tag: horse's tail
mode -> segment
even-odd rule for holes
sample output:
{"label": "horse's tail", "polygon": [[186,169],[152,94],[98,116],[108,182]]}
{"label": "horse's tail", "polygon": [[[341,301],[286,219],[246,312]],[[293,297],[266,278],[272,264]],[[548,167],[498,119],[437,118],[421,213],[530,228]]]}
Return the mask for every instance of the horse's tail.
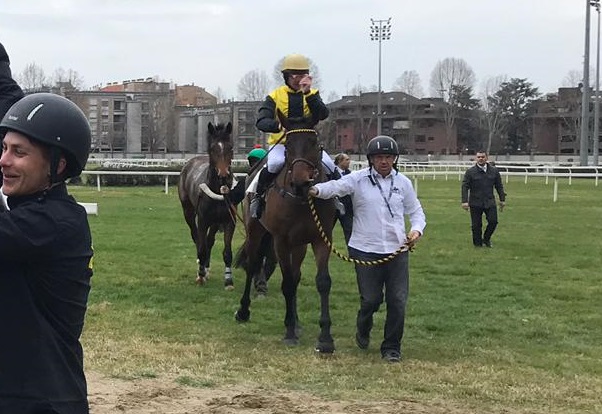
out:
{"label": "horse's tail", "polygon": [[235,255],[233,264],[235,268],[242,268],[246,270],[247,262],[247,256],[245,246],[243,243],[242,247],[241,245]]}

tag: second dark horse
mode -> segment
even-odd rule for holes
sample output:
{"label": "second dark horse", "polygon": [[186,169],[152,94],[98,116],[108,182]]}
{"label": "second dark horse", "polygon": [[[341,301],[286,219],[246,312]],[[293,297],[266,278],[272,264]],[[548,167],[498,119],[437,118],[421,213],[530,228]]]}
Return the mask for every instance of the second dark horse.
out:
{"label": "second dark horse", "polygon": [[[286,303],[284,343],[295,346],[298,342],[299,320],[297,312],[297,291],[301,276],[301,265],[306,255],[308,243],[312,245],[317,268],[316,284],[320,297],[320,332],[315,348],[317,352],[324,354],[332,354],[335,349],[334,341],[331,335],[331,321],[329,307],[329,296],[331,288],[331,278],[328,267],[330,249],[319,232],[309,207],[307,191],[314,182],[323,181],[326,177],[321,164],[321,152],[316,131],[309,129],[291,129],[282,124],[287,129],[285,166],[276,179],[275,185],[266,192],[266,208],[260,220],[249,218],[246,223],[247,236],[245,242],[246,265],[246,285],[236,316],[237,321],[246,322],[250,317],[250,294],[253,275],[259,271],[261,264],[260,256],[261,243],[266,232],[271,233],[282,276],[282,290]],[[335,214],[334,201],[315,199],[315,205],[318,216],[323,226],[326,237],[331,240]]]}
{"label": "second dark horse", "polygon": [[208,135],[207,150],[209,157],[209,163],[206,162],[206,156],[197,156],[189,160],[182,169],[178,185],[178,192],[185,219],[196,247],[198,264],[197,283],[204,284],[207,279],[211,253],[217,231],[222,228],[224,235],[223,261],[225,265],[224,278],[225,287],[229,290],[233,288],[232,267],[232,250],[231,245],[235,227],[235,206],[228,202],[228,198],[220,194],[220,187],[225,186],[232,187],[234,177],[230,168],[233,155],[233,148],[231,138],[232,127],[231,123],[214,125],[210,122],[208,126]]}

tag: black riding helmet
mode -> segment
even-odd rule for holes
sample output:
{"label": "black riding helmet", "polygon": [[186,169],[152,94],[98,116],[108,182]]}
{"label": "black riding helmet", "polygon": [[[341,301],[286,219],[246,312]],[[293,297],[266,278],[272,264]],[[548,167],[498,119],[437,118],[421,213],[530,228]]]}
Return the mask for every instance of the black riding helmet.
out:
{"label": "black riding helmet", "polygon": [[18,132],[37,142],[47,145],[51,150],[51,166],[52,182],[55,182],[56,168],[61,152],[67,161],[63,179],[79,176],[87,161],[91,143],[91,134],[89,124],[83,112],[70,100],[62,96],[49,93],[34,93],[26,96],[14,104],[8,111],[0,123],[0,136],[2,137],[10,130]]}
{"label": "black riding helmet", "polygon": [[388,136],[383,135],[379,135],[371,139],[368,144],[367,149],[367,156],[379,154],[386,154],[399,155],[398,145],[394,139]]}
{"label": "black riding helmet", "polygon": [[[384,135],[380,135],[371,139],[368,144],[366,153],[368,160],[370,166],[372,166],[372,162],[370,158],[372,155],[385,154],[389,154],[397,156],[399,155],[399,151],[397,142],[392,138],[388,136]],[[396,163],[398,159],[396,158],[392,168],[397,169]]]}

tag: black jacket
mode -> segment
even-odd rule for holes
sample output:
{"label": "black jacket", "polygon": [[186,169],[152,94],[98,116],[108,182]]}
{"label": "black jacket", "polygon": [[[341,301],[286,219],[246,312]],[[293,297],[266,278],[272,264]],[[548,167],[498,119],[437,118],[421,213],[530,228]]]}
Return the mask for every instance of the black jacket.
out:
{"label": "black jacket", "polygon": [[462,203],[468,202],[470,206],[475,207],[489,208],[496,205],[493,190],[494,186],[501,202],[505,201],[505,195],[500,173],[494,166],[488,164],[486,173],[476,165],[468,169],[465,173],[461,188],[461,195]]}
{"label": "black jacket", "polygon": [[10,66],[10,61],[7,53],[3,45],[0,42],[0,121],[8,110],[17,100],[21,99],[24,95],[21,89],[12,77]]}
{"label": "black jacket", "polygon": [[268,144],[273,145],[280,141],[283,133],[279,128],[280,122],[277,116],[279,110],[291,123],[293,127],[312,128],[320,121],[326,119],[329,114],[329,110],[320,97],[318,90],[312,89],[307,95],[300,91],[295,91],[285,84],[271,92],[266,98],[259,110],[257,119],[256,126],[260,131],[271,133],[268,139]]}
{"label": "black jacket", "polygon": [[0,414],[30,414],[44,412],[67,414],[88,414],[87,389],[83,366],[83,354],[79,339],[82,331],[90,287],[92,250],[91,237],[85,209],[69,196],[65,185],[61,184],[46,192],[24,197],[8,197],[10,211],[0,213]]}

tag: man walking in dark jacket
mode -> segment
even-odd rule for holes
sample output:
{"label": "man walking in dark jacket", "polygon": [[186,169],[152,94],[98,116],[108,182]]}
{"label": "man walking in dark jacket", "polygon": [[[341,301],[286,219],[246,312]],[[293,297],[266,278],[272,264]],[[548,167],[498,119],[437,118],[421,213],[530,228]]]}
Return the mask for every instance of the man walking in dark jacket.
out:
{"label": "man walking in dark jacket", "polygon": [[[478,151],[476,155],[477,162],[474,166],[467,170],[464,176],[461,189],[462,208],[471,212],[472,233],[473,243],[475,247],[480,247],[485,246],[491,248],[491,237],[498,223],[496,202],[493,191],[494,186],[498,194],[500,207],[501,212],[505,204],[505,194],[500,173],[495,167],[487,163],[487,153],[484,151]],[[487,225],[484,233],[482,233],[482,216],[484,212],[487,221]]]}

